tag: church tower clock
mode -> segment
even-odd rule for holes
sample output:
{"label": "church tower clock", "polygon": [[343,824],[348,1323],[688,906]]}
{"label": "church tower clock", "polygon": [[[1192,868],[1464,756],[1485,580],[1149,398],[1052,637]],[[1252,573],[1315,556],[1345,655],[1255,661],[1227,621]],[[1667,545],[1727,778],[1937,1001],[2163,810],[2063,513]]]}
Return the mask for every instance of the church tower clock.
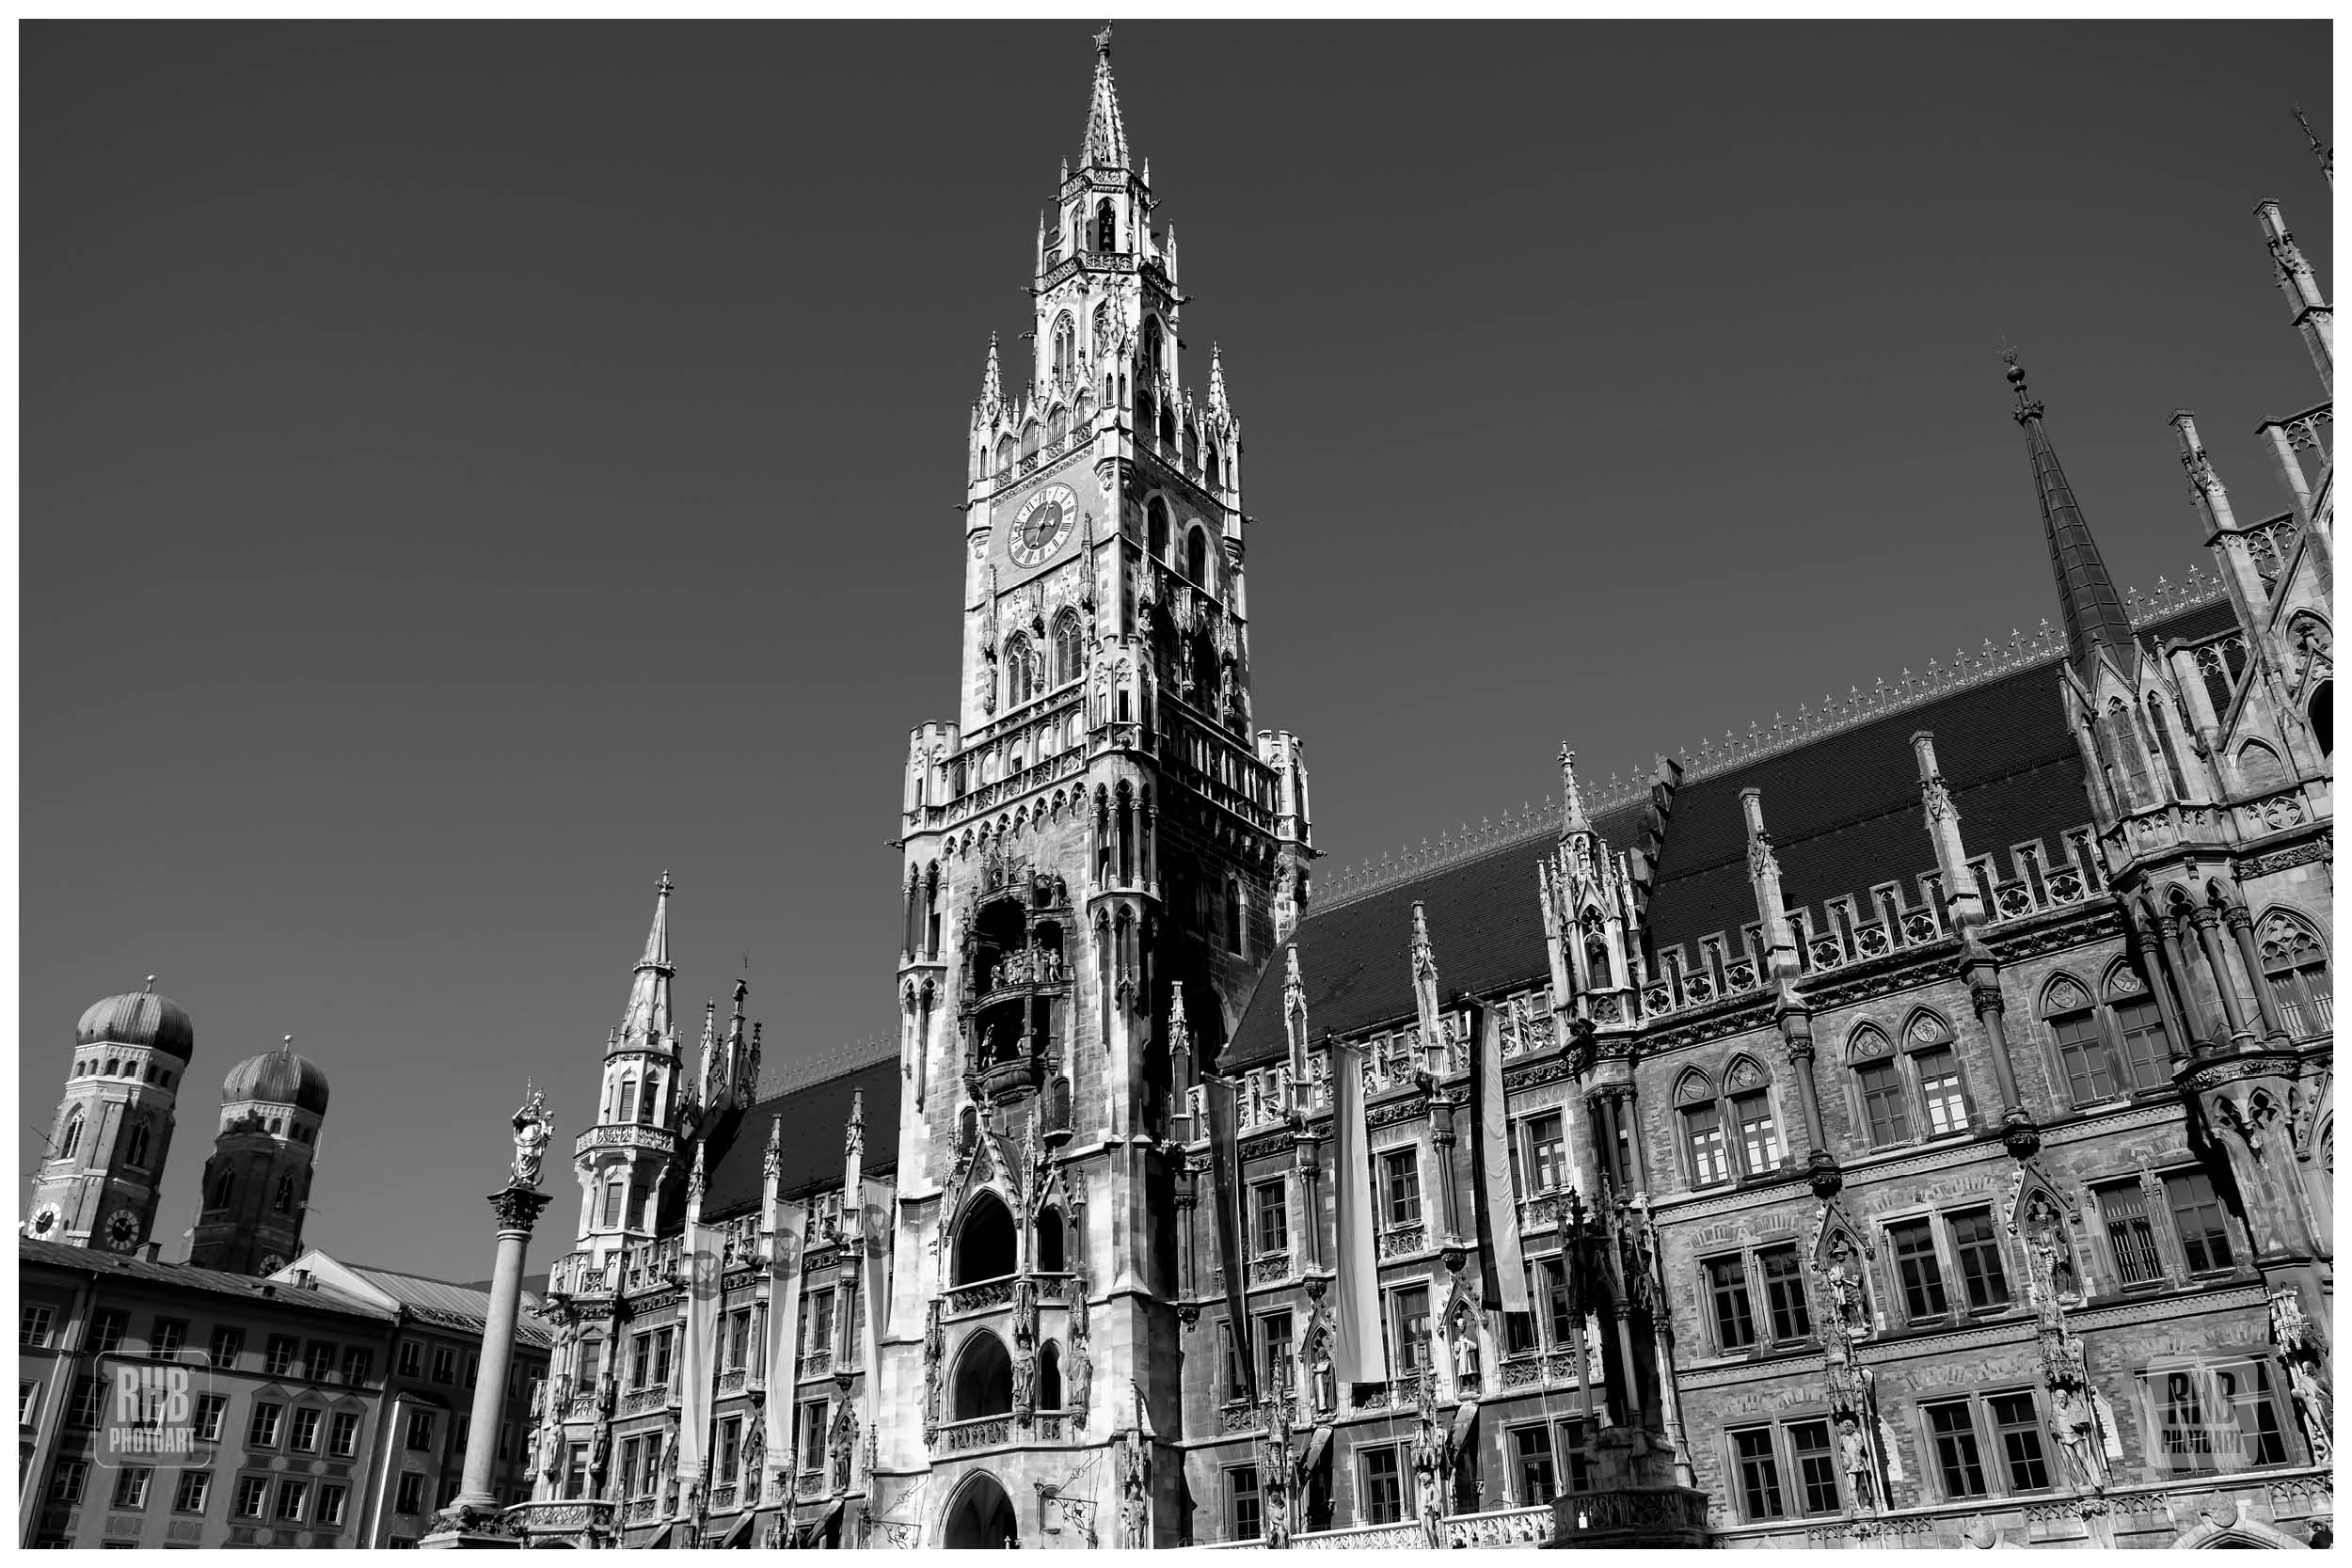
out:
{"label": "church tower clock", "polygon": [[[1177,1431],[1181,1356],[1211,1354],[1180,1321],[1172,1224],[1187,1094],[1232,1032],[1262,969],[1303,908],[1311,850],[1300,746],[1288,733],[1252,729],[1239,429],[1214,346],[1201,391],[1184,385],[1177,243],[1122,125],[1105,30],[1099,42],[1082,147],[1037,230],[1031,363],[1017,388],[993,340],[967,437],[961,665],[958,719],[914,731],[904,782],[900,1229],[885,1376],[924,1417],[882,1433],[882,1473],[931,1474],[930,1496],[957,1495],[977,1464],[1017,1497],[1069,1473],[1073,1452]],[[1135,1544],[1176,1544],[1175,1465],[1152,1486]],[[971,1453],[970,1421],[1003,1421],[1007,1443]]]}

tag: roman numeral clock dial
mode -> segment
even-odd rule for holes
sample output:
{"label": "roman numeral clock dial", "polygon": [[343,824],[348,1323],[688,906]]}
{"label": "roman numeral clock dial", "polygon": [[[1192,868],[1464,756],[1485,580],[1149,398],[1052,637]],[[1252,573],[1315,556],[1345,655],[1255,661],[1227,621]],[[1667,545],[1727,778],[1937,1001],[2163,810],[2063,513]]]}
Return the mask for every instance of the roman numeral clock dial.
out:
{"label": "roman numeral clock dial", "polygon": [[1025,500],[1015,515],[1009,543],[1009,554],[1016,565],[1036,566],[1053,554],[1071,531],[1075,514],[1076,497],[1069,485],[1054,484],[1043,487]]}

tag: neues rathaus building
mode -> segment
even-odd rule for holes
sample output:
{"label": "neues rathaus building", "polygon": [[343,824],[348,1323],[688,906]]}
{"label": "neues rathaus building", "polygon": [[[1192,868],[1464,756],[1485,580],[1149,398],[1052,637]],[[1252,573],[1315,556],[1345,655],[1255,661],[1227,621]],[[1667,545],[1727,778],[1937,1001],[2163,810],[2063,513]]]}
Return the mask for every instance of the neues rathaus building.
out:
{"label": "neues rathaus building", "polygon": [[[1037,233],[1028,365],[989,357],[970,420],[956,713],[912,730],[901,814],[895,1053],[787,1087],[763,1073],[742,988],[697,1024],[675,1012],[667,878],[575,1151],[579,1226],[548,1281],[553,1380],[532,1441],[532,1497],[508,1515],[537,1544],[875,1546],[2328,1545],[2332,1513],[2332,421],[2328,401],[2261,424],[2278,470],[2224,487],[2186,411],[2172,419],[2199,564],[2152,596],[2117,592],[2025,368],[1987,380],[1986,420],[2014,419],[2024,445],[2013,525],[2046,536],[2057,623],[1600,790],[1564,753],[1558,806],[1343,879],[1316,876],[1303,743],[1253,711],[1241,428],[1216,349],[1186,382],[1177,242],[1124,128],[1104,35],[1080,146]],[[2276,202],[2260,202],[2248,234],[2249,287],[2263,252],[2328,397],[2331,315]]]}

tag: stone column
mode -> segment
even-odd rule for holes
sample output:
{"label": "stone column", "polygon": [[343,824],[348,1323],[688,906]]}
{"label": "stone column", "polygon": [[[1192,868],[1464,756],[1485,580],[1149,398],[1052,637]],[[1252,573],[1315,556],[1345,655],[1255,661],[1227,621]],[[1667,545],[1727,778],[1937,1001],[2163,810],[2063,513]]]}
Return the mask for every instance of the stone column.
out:
{"label": "stone column", "polygon": [[539,1212],[551,1201],[550,1196],[515,1184],[488,1197],[498,1222],[498,1243],[461,1487],[453,1509],[495,1513],[500,1505],[491,1485],[497,1455],[499,1424],[515,1338],[527,1243]]}
{"label": "stone column", "polygon": [[2284,1041],[2288,1037],[2277,1010],[2276,1001],[2265,979],[2254,936],[2250,912],[2239,905],[2232,904],[2223,911],[2223,918],[2233,936],[2247,974],[2265,1037]]}
{"label": "stone column", "polygon": [[2218,912],[2209,908],[2200,908],[2189,917],[2212,974],[2229,1035],[2233,1041],[2252,1038],[2252,1032],[2248,1028],[2234,982],[2230,971],[2219,933],[2220,918]]}

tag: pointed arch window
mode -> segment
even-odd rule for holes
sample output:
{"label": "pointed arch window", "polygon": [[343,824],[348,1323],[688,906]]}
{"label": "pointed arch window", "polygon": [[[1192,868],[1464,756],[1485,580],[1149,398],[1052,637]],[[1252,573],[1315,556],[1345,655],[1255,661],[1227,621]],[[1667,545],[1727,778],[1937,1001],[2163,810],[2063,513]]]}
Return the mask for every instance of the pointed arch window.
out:
{"label": "pointed arch window", "polygon": [[151,1131],[151,1119],[142,1116],[133,1126],[126,1151],[126,1164],[144,1168],[148,1163]]}
{"label": "pointed arch window", "polygon": [[54,1158],[62,1160],[74,1158],[78,1151],[84,1127],[84,1117],[81,1109],[77,1108],[69,1113]]}
{"label": "pointed arch window", "polygon": [[1041,437],[1041,426],[1032,419],[1025,426],[1022,432],[1020,449],[1022,469],[1025,472],[1034,467],[1040,449]]}
{"label": "pointed arch window", "polygon": [[1009,433],[999,442],[996,451],[996,472],[1000,474],[1009,472],[1015,464],[1016,445],[1013,437]]}
{"label": "pointed arch window", "polygon": [[1091,331],[1094,358],[1099,361],[1107,356],[1112,339],[1112,311],[1106,301],[1097,304],[1092,316]]}
{"label": "pointed arch window", "polygon": [[1066,1271],[1065,1251],[1065,1223],[1058,1208],[1048,1204],[1039,1210],[1034,1224],[1035,1250],[1035,1267],[1040,1273],[1057,1274]]}
{"label": "pointed arch window", "polygon": [[1205,445],[1203,462],[1206,487],[1213,492],[1220,488],[1219,458],[1214,442]]}
{"label": "pointed arch window", "polygon": [[1869,1144],[1876,1148],[1906,1142],[1911,1136],[1906,1090],[1891,1042],[1881,1029],[1867,1023],[1856,1030],[1849,1042],[1848,1055],[1862,1105],[1864,1125]]}
{"label": "pointed arch window", "polygon": [[1089,428],[1093,418],[1094,403],[1090,391],[1081,391],[1076,400],[1073,416],[1073,427],[1082,434]]}
{"label": "pointed arch window", "polygon": [[1069,432],[1069,420],[1067,408],[1057,404],[1052,410],[1049,416],[1046,433],[1046,441],[1049,446],[1057,447],[1067,439]]}
{"label": "pointed arch window", "polygon": [[2330,1032],[2332,1024],[2331,989],[2326,949],[2307,926],[2284,914],[2275,913],[2264,920],[2260,934],[2260,949],[2265,974],[2281,1023],[2289,1035],[2298,1038]]}
{"label": "pointed arch window", "polygon": [[225,1209],[230,1205],[234,1191],[233,1174],[230,1170],[223,1169],[215,1178],[207,1201],[207,1207],[214,1209]]}
{"label": "pointed arch window", "polygon": [[1957,1040],[1948,1023],[1940,1016],[1925,1008],[1915,1011],[1903,1027],[1903,1045],[1916,1085],[1928,1135],[1931,1137],[1968,1132],[1970,1124],[1967,1098],[1957,1052]]}
{"label": "pointed arch window", "polygon": [[1075,321],[1066,310],[1058,316],[1052,330],[1052,370],[1056,385],[1067,388],[1075,375],[1077,365],[1077,341]]}
{"label": "pointed arch window", "polygon": [[2154,788],[2149,768],[2149,745],[2137,723],[2135,709],[2126,705],[2121,697],[2111,698],[2102,724],[2106,736],[2106,761],[2110,772],[2110,784],[2122,796],[2121,803],[2126,810],[2142,808],[2153,801]]}
{"label": "pointed arch window", "polygon": [[1064,1405],[1060,1354],[1057,1341],[1048,1340],[1040,1348],[1036,1386],[1036,1405],[1041,1411],[1059,1411]]}
{"label": "pointed arch window", "polygon": [[1245,948],[1244,921],[1244,900],[1239,878],[1229,875],[1226,880],[1224,903],[1224,924],[1227,950],[1232,954],[1243,955]]}
{"label": "pointed arch window", "polygon": [[1026,633],[1016,633],[1007,639],[1004,645],[1004,658],[1007,685],[1007,706],[1018,706],[1039,695],[1035,654]]}
{"label": "pointed arch window", "polygon": [[1209,555],[1206,530],[1196,526],[1187,531],[1185,549],[1185,572],[1194,583],[1205,589],[1211,587],[1209,577]]}
{"label": "pointed arch window", "polygon": [[1118,251],[1118,223],[1116,210],[1112,202],[1106,198],[1099,201],[1096,210],[1096,251],[1103,253],[1114,253]]}
{"label": "pointed arch window", "polygon": [[959,1286],[1008,1276],[1016,1272],[1016,1238],[1011,1214],[994,1193],[983,1191],[973,1200],[956,1227],[952,1256],[952,1285]]}
{"label": "pointed arch window", "polygon": [[1692,1186],[1704,1187],[1729,1182],[1732,1175],[1729,1152],[1725,1140],[1723,1114],[1712,1085],[1705,1074],[1694,1069],[1685,1072],[1674,1090]]}
{"label": "pointed arch window", "polygon": [[2313,736],[2324,757],[2332,757],[2332,681],[2322,681],[2314,688],[2308,705],[2309,720]]}
{"label": "pointed arch window", "polygon": [[1163,499],[1155,496],[1148,502],[1146,511],[1148,553],[1155,561],[1165,560],[1168,551],[1169,524],[1168,509]]}
{"label": "pointed arch window", "polygon": [[1158,442],[1163,451],[1171,456],[1175,453],[1177,440],[1175,414],[1172,400],[1165,400],[1160,404],[1158,429]]}
{"label": "pointed arch window", "polygon": [[1143,350],[1144,367],[1149,382],[1156,388],[1164,379],[1165,339],[1162,325],[1156,317],[1146,317],[1143,325]]}
{"label": "pointed arch window", "polygon": [[292,1212],[294,1199],[294,1183],[291,1173],[280,1176],[274,1201],[274,1209],[280,1213]]}
{"label": "pointed arch window", "polygon": [[1083,673],[1082,629],[1079,615],[1073,608],[1065,607],[1056,615],[1053,631],[1053,681],[1057,688],[1077,681]]}
{"label": "pointed arch window", "polygon": [[2053,977],[2043,990],[2040,1011],[2057,1047],[2072,1100],[2077,1104],[2098,1103],[2133,1091],[2164,1088],[2170,1079],[2170,1046],[2159,1006],[2150,998],[2145,982],[2126,965],[2119,965],[2107,981],[2104,1006],[2079,980],[2063,974]]}

